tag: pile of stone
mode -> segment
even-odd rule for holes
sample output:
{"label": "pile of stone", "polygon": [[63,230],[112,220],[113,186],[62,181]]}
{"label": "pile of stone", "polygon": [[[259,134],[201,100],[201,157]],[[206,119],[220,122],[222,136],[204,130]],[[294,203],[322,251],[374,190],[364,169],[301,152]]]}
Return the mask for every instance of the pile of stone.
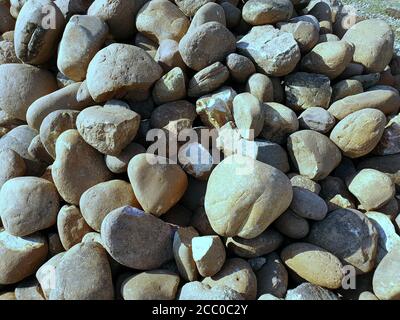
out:
{"label": "pile of stone", "polygon": [[[357,17],[337,0],[174,0],[0,0],[0,299],[36,300],[109,299],[142,300],[250,300],[337,300],[341,299],[382,300],[400,299],[400,113],[400,57],[393,54],[394,34],[386,21]],[[175,139],[188,130],[197,137],[208,130],[216,135],[196,141]],[[154,139],[153,132],[165,135],[168,152],[159,150],[161,135]]]}

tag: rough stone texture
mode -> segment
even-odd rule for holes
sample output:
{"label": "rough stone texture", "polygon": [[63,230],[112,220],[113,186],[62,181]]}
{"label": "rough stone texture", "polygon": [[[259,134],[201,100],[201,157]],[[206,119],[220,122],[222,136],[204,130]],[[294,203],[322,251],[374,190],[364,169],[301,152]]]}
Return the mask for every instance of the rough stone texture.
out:
{"label": "rough stone texture", "polygon": [[253,300],[256,298],[257,290],[257,281],[256,276],[252,270],[250,266],[245,260],[237,258],[233,258],[227,260],[221,271],[214,276],[205,278],[202,283],[208,285],[212,287],[219,286],[225,286],[230,288],[236,291],[243,296],[244,299],[249,300]]}
{"label": "rough stone texture", "polygon": [[288,107],[298,111],[305,110],[312,107],[319,107],[325,109],[329,107],[332,91],[329,78],[323,75],[312,73],[298,72],[290,75],[285,78],[285,83],[286,103]]}
{"label": "rough stone texture", "polygon": [[291,1],[287,0],[272,0],[268,1],[258,0],[248,0],[243,7],[243,13],[242,11],[243,18],[248,24],[253,25],[259,25],[274,24],[282,21],[286,21],[292,16],[293,12],[293,5]]}
{"label": "rough stone texture", "polygon": [[257,295],[270,294],[278,298],[283,298],[286,293],[288,285],[288,274],[286,269],[279,257],[277,253],[271,253],[267,258],[266,262],[260,270],[256,273],[257,277]]}
{"label": "rough stone texture", "polygon": [[192,255],[199,273],[203,277],[208,277],[213,276],[220,271],[224,264],[226,258],[226,254],[224,246],[221,240],[218,236],[204,236],[202,237],[196,237],[192,238]]}
{"label": "rough stone texture", "polygon": [[[65,20],[63,14],[54,2],[49,0],[36,0],[32,1],[27,1],[19,13],[15,26],[14,41],[17,57],[26,63],[39,65],[48,61],[52,56],[57,46],[57,43],[63,31],[65,24]],[[52,13],[52,20],[47,15],[50,9]]]}
{"label": "rough stone texture", "polygon": [[192,239],[200,234],[192,227],[187,228],[179,228],[175,233],[173,243],[173,248],[174,258],[177,265],[178,270],[182,278],[188,281],[194,281],[197,279],[198,275],[197,267],[192,254]]}
{"label": "rough stone texture", "polygon": [[293,162],[298,169],[300,174],[314,180],[321,180],[325,178],[340,164],[342,157],[340,151],[331,140],[325,136],[317,132],[309,130],[302,130],[304,131],[299,131],[291,135],[288,140],[288,150]]}
{"label": "rough stone texture", "polygon": [[77,129],[84,140],[90,145],[103,154],[116,156],[120,154],[124,148],[128,146],[133,140],[138,132],[141,118],[136,112],[117,106],[108,106],[104,107],[98,106],[94,106],[84,109],[78,116],[76,122]]}
{"label": "rough stone texture", "polygon": [[83,217],[78,207],[65,205],[60,210],[57,217],[57,227],[61,242],[65,250],[69,250],[71,248],[75,245],[81,242],[84,236],[92,230],[86,222]]}
{"label": "rough stone texture", "polygon": [[252,27],[250,32],[237,42],[237,46],[238,52],[252,59],[258,69],[268,75],[277,76],[277,77],[286,75],[293,71],[301,57],[300,48],[294,39],[292,34],[285,32],[279,30],[270,25]]}
{"label": "rough stone texture", "polygon": [[234,52],[236,47],[235,36],[224,26],[217,22],[208,22],[198,27],[190,33],[186,34],[181,40],[179,44],[179,50],[183,60],[188,67],[196,71],[199,71],[216,62],[221,61],[226,58],[226,56]]}
{"label": "rough stone texture", "polygon": [[324,134],[329,132],[335,126],[336,122],[335,118],[327,111],[325,109],[318,107],[311,107],[306,110],[299,116],[299,120],[300,128],[304,129],[313,130]]}
{"label": "rough stone texture", "polygon": [[378,246],[378,234],[376,229],[366,216],[357,210],[349,209],[340,209],[332,212],[322,221],[313,224],[310,231],[310,233],[306,240],[327,250],[342,260],[344,264],[349,264],[354,266],[358,273],[367,273],[373,270],[375,266],[375,262]]}
{"label": "rough stone texture", "polygon": [[17,153],[11,149],[0,150],[0,188],[9,180],[18,177],[24,176],[26,169],[26,165],[22,157]]}
{"label": "rough stone texture", "polygon": [[285,300],[339,300],[338,296],[332,292],[319,286],[309,283],[303,283],[297,287],[288,291]]}
{"label": "rough stone texture", "polygon": [[189,282],[183,286],[179,295],[179,300],[192,300],[196,301],[201,300],[244,300],[241,294],[234,290],[226,286],[211,286],[204,284],[200,282]]}

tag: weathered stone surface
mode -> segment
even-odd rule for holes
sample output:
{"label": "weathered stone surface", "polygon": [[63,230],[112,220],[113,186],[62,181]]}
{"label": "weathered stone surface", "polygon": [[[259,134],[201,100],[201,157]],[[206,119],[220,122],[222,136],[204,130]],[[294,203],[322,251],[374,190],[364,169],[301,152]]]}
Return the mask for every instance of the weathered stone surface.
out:
{"label": "weathered stone surface", "polygon": [[302,130],[304,131],[299,131],[291,135],[288,140],[288,150],[293,162],[298,169],[300,174],[314,180],[321,180],[327,177],[339,164],[342,158],[340,151],[330,139],[320,133],[310,130]]}
{"label": "weathered stone surface", "polygon": [[258,69],[267,75],[278,76],[283,76],[288,74],[293,71],[297,64],[300,60],[301,56],[300,50],[298,45],[291,34],[277,29],[270,25],[252,27],[254,28],[249,33],[237,42],[237,46],[238,52],[252,59]]}
{"label": "weathered stone surface", "polygon": [[332,212],[323,220],[312,225],[307,241],[323,248],[327,250],[342,260],[344,264],[346,263],[354,266],[358,273],[368,273],[374,269],[378,246],[378,234],[376,229],[366,216],[357,210],[349,209],[340,209]]}

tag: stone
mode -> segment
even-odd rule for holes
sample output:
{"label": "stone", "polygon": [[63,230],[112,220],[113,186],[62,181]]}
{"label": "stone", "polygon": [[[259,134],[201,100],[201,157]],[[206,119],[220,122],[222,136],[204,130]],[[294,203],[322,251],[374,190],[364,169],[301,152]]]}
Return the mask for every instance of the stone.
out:
{"label": "stone", "polygon": [[359,297],[359,300],[368,300],[370,301],[379,300],[373,293],[366,291],[364,292],[362,292]]}
{"label": "stone", "polygon": [[227,260],[223,267],[221,271],[214,276],[205,278],[202,282],[203,284],[208,285],[212,287],[219,286],[225,286],[234,290],[240,294],[244,299],[249,300],[255,300],[257,292],[257,281],[256,276],[252,270],[250,266],[245,260],[237,258],[233,258]]}
{"label": "stone", "polygon": [[367,108],[353,113],[346,117],[337,124],[331,133],[330,138],[341,150],[345,156],[352,158],[359,158],[368,154],[377,146],[384,132],[386,124],[386,117],[381,111]]}
{"label": "stone", "polygon": [[292,72],[301,58],[300,49],[292,34],[285,32],[279,30],[270,25],[265,25],[263,26],[257,26],[252,28],[251,31],[237,42],[237,49],[239,53],[250,58],[255,64],[258,69],[267,75],[275,76],[278,77],[286,75]]}
{"label": "stone", "polygon": [[259,73],[253,73],[249,78],[246,84],[246,91],[250,93],[254,96],[259,99],[260,102],[273,102],[274,98],[274,88],[272,80],[267,76],[263,74]]}
{"label": "stone", "polygon": [[387,254],[380,263],[375,271],[373,278],[373,290],[375,295],[381,300],[398,300],[400,295],[400,282],[398,270],[400,262],[400,252],[399,247],[397,247]]}
{"label": "stone", "polygon": [[170,39],[166,39],[161,41],[158,48],[154,59],[164,70],[166,72],[171,71],[173,68],[178,67],[185,71],[186,66],[182,59],[181,55],[179,51],[179,43],[176,41]]}
{"label": "stone", "polygon": [[312,225],[307,241],[324,249],[330,252],[340,259],[345,264],[349,264],[355,267],[358,274],[368,273],[374,269],[378,245],[378,234],[376,229],[366,216],[357,210],[349,209],[339,209],[332,212],[322,221],[317,222]]}
{"label": "stone", "polygon": [[36,300],[45,300],[45,298],[39,283],[36,279],[28,279],[19,284],[15,289],[15,296],[17,300],[27,301]]}
{"label": "stone", "polygon": [[203,69],[194,75],[194,77],[189,81],[188,88],[188,97],[199,97],[203,95],[207,94],[219,88],[228,80],[229,76],[229,72],[226,66],[219,62],[217,62]]}
{"label": "stone", "polygon": [[286,269],[279,257],[277,253],[272,253],[267,256],[267,261],[260,270],[256,273],[257,279],[257,295],[260,296],[266,294],[270,294],[278,298],[283,298],[286,293],[288,285],[288,274]]}
{"label": "stone", "polygon": [[165,213],[177,203],[181,199],[187,188],[188,182],[185,172],[176,164],[169,164],[168,159],[150,154],[139,154],[130,161],[128,168],[128,176],[133,188],[134,193],[138,201],[145,211],[153,214],[159,216]]}
{"label": "stone", "polygon": [[[108,46],[98,52],[90,62],[87,73],[87,86],[90,94],[96,102],[103,102],[127,93],[129,91],[147,91],[155,82],[161,78],[163,71],[161,67],[153,60],[151,56],[142,49],[132,45],[115,43]],[[104,81],[98,81],[98,79],[104,79]],[[141,63],[133,63],[133,61],[140,62]]]}
{"label": "stone", "polygon": [[328,109],[332,94],[332,90],[329,78],[323,75],[312,73],[298,72],[287,76],[285,79],[285,83],[286,103],[288,107],[297,111],[301,111],[313,107],[319,107],[324,109]]}
{"label": "stone", "polygon": [[221,89],[211,94],[204,96],[197,100],[196,105],[196,111],[204,125],[208,127],[213,128],[221,129],[224,125],[233,120],[233,101],[237,93],[230,87],[222,87]]}
{"label": "stone", "polygon": [[217,22],[225,26],[226,26],[226,21],[225,12],[221,5],[213,2],[206,3],[198,9],[194,16],[191,20],[190,26],[187,32],[188,33],[192,32],[198,27],[208,22]]}
{"label": "stone", "polygon": [[28,148],[28,152],[32,157],[33,158],[44,163],[50,164],[53,160],[53,159],[48,153],[44,147],[40,139],[40,135],[38,133],[32,140]]}
{"label": "stone", "polygon": [[289,171],[290,167],[287,153],[279,144],[257,139],[258,140],[250,141],[245,139],[241,139],[238,143],[237,149],[235,153],[252,158],[253,159],[264,163],[276,168],[285,173]]}
{"label": "stone", "polygon": [[242,14],[241,10],[238,8],[232,3],[228,1],[225,1],[220,3],[220,4],[224,11],[226,20],[226,24],[228,28],[234,28],[238,26],[241,22]]}
{"label": "stone", "polygon": [[210,286],[197,281],[193,282],[186,283],[182,288],[178,300],[192,300],[196,301],[203,300],[243,300],[243,296],[236,291],[226,286]]}
{"label": "stone", "polygon": [[65,205],[60,210],[57,217],[57,227],[61,242],[65,250],[69,250],[71,248],[75,245],[81,242],[84,236],[92,230],[86,222],[81,213],[78,207]]}
{"label": "stone", "polygon": [[308,235],[310,227],[309,222],[305,218],[301,217],[295,213],[291,210],[288,210],[283,214],[274,222],[273,226],[282,234],[292,239],[303,239]]}
{"label": "stone", "polygon": [[395,226],[389,217],[383,213],[377,212],[367,212],[366,215],[371,222],[374,226],[377,231],[378,235],[377,265],[379,264],[386,255],[400,245],[400,236],[396,232]]}
{"label": "stone", "polygon": [[15,284],[35,273],[36,269],[45,262],[48,251],[48,246],[45,237],[38,233],[36,233],[26,237],[19,237],[13,236],[1,229],[0,234],[0,285]]}
{"label": "stone", "polygon": [[321,193],[321,185],[314,181],[304,176],[294,173],[292,173],[287,176],[290,178],[292,186],[295,187],[300,187],[308,190],[317,194]]}
{"label": "stone", "polygon": [[110,106],[104,107],[98,106],[95,106],[84,109],[78,116],[76,122],[77,129],[84,140],[87,143],[100,152],[107,155],[118,156],[122,151],[122,150],[130,144],[136,136],[139,128],[141,118],[136,112],[117,106]]}
{"label": "stone", "polygon": [[340,151],[330,139],[320,133],[310,130],[302,130],[291,135],[288,139],[288,151],[293,162],[301,175],[317,181],[325,178],[340,164],[342,157]]}
{"label": "stone", "polygon": [[123,282],[121,290],[124,301],[125,300],[175,300],[180,280],[179,276],[167,270],[153,270],[136,274],[128,278]]}
{"label": "stone", "polygon": [[250,0],[244,4],[242,14],[243,18],[248,24],[253,25],[259,25],[274,24],[278,22],[285,21],[289,20],[293,13],[294,8],[292,2],[288,0],[281,0],[283,1],[275,0],[266,1],[260,0]]}
{"label": "stone", "polygon": [[355,202],[356,202],[354,198],[350,193],[345,183],[341,178],[329,176],[321,182],[322,189],[320,195],[326,202],[328,206],[328,211],[330,212],[340,208],[349,209],[356,209]]}
{"label": "stone", "polygon": [[297,42],[302,53],[308,52],[315,47],[319,40],[319,24],[316,24],[310,21],[302,20],[302,16],[290,19],[288,22],[281,22],[277,24],[278,28],[282,31],[291,33]]}
{"label": "stone", "polygon": [[84,86],[85,82],[83,83],[78,82],[70,85],[38,99],[30,105],[26,114],[27,123],[31,127],[39,131],[43,120],[52,112],[60,110],[75,110],[80,111],[89,106],[95,105],[90,95],[85,95],[80,98],[80,92]]}
{"label": "stone", "polygon": [[324,200],[316,194],[306,189],[299,187],[293,187],[293,199],[291,204],[290,209],[299,216],[306,219],[315,220],[319,221],[324,220],[328,212],[328,208]]}
{"label": "stone", "polygon": [[260,257],[264,255],[268,254],[274,251],[280,247],[284,240],[281,234],[273,228],[269,228],[257,237],[252,239],[245,239],[238,237],[231,237],[226,239],[225,244],[228,250],[240,257],[248,259]]}
{"label": "stone", "polygon": [[111,178],[111,173],[105,165],[103,156],[93,148],[87,144],[79,134],[78,130],[67,130],[58,137],[56,144],[56,159],[52,166],[52,177],[59,193],[64,200],[71,204],[78,205],[81,196],[86,190],[99,183],[107,181]]}
{"label": "stone", "polygon": [[161,105],[155,109],[151,116],[151,126],[158,129],[167,128],[170,123],[176,121],[184,121],[188,123],[190,128],[197,115],[195,108],[193,104],[185,100],[180,100]]}
{"label": "stone", "polygon": [[108,261],[107,254],[103,247],[97,243],[93,242],[91,243],[81,243],[76,245],[66,252],[57,266],[55,272],[55,288],[50,291],[49,300],[112,300],[114,296],[114,290],[112,281],[112,277],[110,265]]}
{"label": "stone", "polygon": [[[359,63],[365,67],[367,72],[382,72],[389,63],[393,54],[394,38],[394,34],[390,26],[385,21],[378,19],[368,19],[370,20],[361,21],[350,28],[343,37],[343,39],[353,44],[355,48],[354,56],[353,58],[354,62]],[[369,31],[373,29],[373,34]]]}
{"label": "stone", "polygon": [[97,17],[84,15],[74,15],[68,22],[65,28],[58,50],[57,65],[59,70],[67,77],[75,81],[82,81],[86,78],[86,74],[89,63],[95,55],[102,47],[108,34],[108,28],[107,24]]}
{"label": "stone", "polygon": [[279,103],[270,102],[263,104],[264,116],[264,126],[261,135],[263,138],[271,142],[281,144],[286,144],[287,139],[289,135],[299,130],[299,122],[297,116],[295,112],[289,108]]}
{"label": "stone", "polygon": [[22,237],[50,227],[56,223],[57,215],[59,208],[59,198],[55,185],[45,179],[34,177],[17,177],[6,182],[1,189],[0,194],[0,207],[1,217],[5,230],[12,235]]}
{"label": "stone", "polygon": [[382,137],[374,151],[374,154],[385,156],[386,155],[391,155],[395,154],[400,153],[400,146],[399,135],[398,133],[400,129],[400,116],[398,115],[391,118],[389,118],[389,122],[386,126]]}
{"label": "stone", "polygon": [[209,22],[201,25],[191,32],[186,34],[181,40],[179,44],[179,50],[183,60],[188,67],[196,71],[199,71],[216,62],[224,60],[227,56],[235,51],[236,44],[234,35],[223,25],[217,22]]}
{"label": "stone", "polygon": [[328,110],[333,116],[339,120],[343,119],[347,116],[354,112],[369,108],[377,109],[381,111],[387,115],[394,114],[398,112],[400,105],[400,96],[396,93],[392,91],[388,90],[376,90],[362,93],[347,97],[338,101],[334,102]]}
{"label": "stone", "polygon": [[30,105],[37,99],[57,90],[57,84],[54,76],[49,71],[25,64],[2,64],[0,67],[0,109],[6,112],[8,115],[20,120],[26,121],[26,113]]}
{"label": "stone", "polygon": [[186,97],[186,77],[183,71],[180,67],[175,67],[166,74],[159,80],[156,82],[152,92],[154,102],[158,105],[183,99]]}
{"label": "stone", "polygon": [[[248,80],[250,76],[256,73],[256,69],[252,61],[248,58],[242,55],[237,54],[233,53],[228,55],[226,59],[226,65],[229,71],[230,75],[236,82],[240,83],[244,83]],[[227,3],[225,1],[222,5]]]}
{"label": "stone", "polygon": [[179,228],[175,233],[173,243],[173,249],[174,257],[179,273],[184,280],[189,281],[195,281],[198,276],[198,272],[196,264],[193,257],[192,250],[192,239],[199,236],[199,234],[192,226],[187,228]]}
{"label": "stone", "polygon": [[326,110],[320,107],[311,107],[302,112],[299,118],[300,129],[312,130],[324,134],[330,132],[336,124],[336,119]]}
{"label": "stone", "polygon": [[299,276],[312,284],[329,289],[336,289],[341,287],[343,277],[342,270],[343,266],[339,259],[329,252],[317,246],[308,243],[296,242],[284,248],[281,253],[281,258],[285,265]]}
{"label": "stone", "polygon": [[302,58],[301,67],[308,72],[321,74],[327,76],[331,79],[335,79],[342,74],[350,62],[352,62],[354,51],[354,46],[345,41],[331,41],[318,44],[306,55]]}
{"label": "stone", "polygon": [[270,166],[250,158],[237,155],[225,158],[214,170],[209,179],[205,200],[205,208],[212,227],[219,235],[229,237],[238,236],[246,239],[250,239],[258,236],[275,220],[287,209],[292,199],[292,188],[289,179],[280,171]]}
{"label": "stone", "polygon": [[18,177],[24,176],[26,172],[26,165],[22,157],[17,153],[11,149],[5,149],[0,151],[0,189],[7,181],[12,179]]}
{"label": "stone", "polygon": [[119,263],[130,268],[140,270],[151,270],[159,268],[163,264],[173,258],[173,230],[171,226],[154,216],[144,212],[136,208],[126,206],[117,209],[108,214],[103,221],[101,229],[101,237],[103,245],[111,256]]}
{"label": "stone", "polygon": [[[57,43],[64,29],[65,24],[65,20],[61,11],[53,1],[47,0],[36,0],[34,1],[27,1],[19,12],[15,27],[14,40],[15,50],[18,58],[26,63],[39,65],[48,61],[54,53],[57,47]],[[53,18],[49,21],[47,14],[51,10]]]}
{"label": "stone", "polygon": [[335,102],[350,96],[359,94],[364,92],[364,90],[361,82],[357,80],[347,79],[348,80],[343,80],[338,82],[334,85],[332,87],[332,97],[331,102]]}
{"label": "stone", "polygon": [[83,217],[88,225],[94,230],[100,232],[102,222],[109,213],[114,210],[124,206],[131,206],[141,208],[136,198],[131,186],[128,182],[121,180],[113,180],[97,184],[85,191],[80,198],[79,204]]}
{"label": "stone", "polygon": [[175,2],[178,6],[181,11],[187,16],[189,17],[193,17],[200,8],[206,4],[212,2],[214,2],[214,0],[176,0]]}
{"label": "stone", "polygon": [[314,300],[339,300],[338,296],[329,290],[313,284],[306,282],[293,289],[288,290],[285,300],[309,300],[307,301]]}
{"label": "stone", "polygon": [[[210,223],[204,208],[203,206],[199,206],[194,212],[192,217],[191,218],[190,225],[192,225],[199,233],[199,234],[204,236],[207,235],[217,235],[217,234],[213,229]],[[204,203],[204,199],[203,197],[203,201]]]}
{"label": "stone", "polygon": [[20,61],[16,55],[13,41],[1,40],[0,43],[0,65],[5,64],[19,63]]}
{"label": "stone", "polygon": [[166,0],[157,0],[155,1],[147,2],[139,11],[136,17],[136,29],[151,40],[159,43],[163,40],[168,39],[179,41],[185,34],[189,28],[190,22],[184,14],[174,3]]}
{"label": "stone", "polygon": [[193,258],[199,273],[202,277],[211,277],[220,271],[225,262],[226,256],[225,249],[223,244],[221,240],[218,236],[204,236],[200,237],[198,236],[192,238],[192,246],[191,246]]}
{"label": "stone", "polygon": [[80,111],[70,110],[59,110],[50,113],[49,115],[45,117],[40,127],[40,139],[44,147],[50,156],[54,159],[56,158],[55,148],[58,137],[65,131],[72,129],[76,129],[76,119]]}
{"label": "stone", "polygon": [[259,136],[263,128],[264,122],[264,115],[260,101],[256,97],[249,93],[243,93],[238,95],[234,98],[233,105],[233,114],[236,125],[240,133],[243,138],[248,140],[252,140]]}
{"label": "stone", "polygon": [[94,0],[91,4],[87,11],[87,15],[98,17],[108,24],[111,35],[117,40],[131,39],[135,33],[135,18],[138,11],[145,2],[141,0],[137,1],[111,0]]}
{"label": "stone", "polygon": [[129,161],[135,156],[142,153],[146,153],[146,149],[141,145],[132,141],[118,156],[105,155],[105,161],[107,166],[110,171],[116,174],[126,173],[128,168]]}
{"label": "stone", "polygon": [[354,177],[348,187],[350,192],[357,198],[365,210],[371,211],[372,210],[377,209],[389,202],[395,194],[395,186],[391,178],[387,175],[377,170],[371,169],[363,169]]}

